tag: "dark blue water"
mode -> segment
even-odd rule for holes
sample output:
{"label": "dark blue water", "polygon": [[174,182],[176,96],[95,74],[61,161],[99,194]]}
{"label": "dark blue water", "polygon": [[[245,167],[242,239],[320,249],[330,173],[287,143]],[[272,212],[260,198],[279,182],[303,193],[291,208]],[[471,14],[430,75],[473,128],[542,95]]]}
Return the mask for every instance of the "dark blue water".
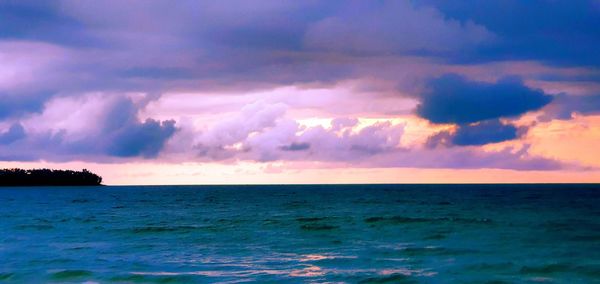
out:
{"label": "dark blue water", "polygon": [[600,185],[354,185],[350,186],[238,186],[46,188],[0,188],[0,282],[29,283],[47,282],[68,283],[235,283],[251,281],[267,282],[416,283],[518,283],[539,282],[568,283],[600,283]]}

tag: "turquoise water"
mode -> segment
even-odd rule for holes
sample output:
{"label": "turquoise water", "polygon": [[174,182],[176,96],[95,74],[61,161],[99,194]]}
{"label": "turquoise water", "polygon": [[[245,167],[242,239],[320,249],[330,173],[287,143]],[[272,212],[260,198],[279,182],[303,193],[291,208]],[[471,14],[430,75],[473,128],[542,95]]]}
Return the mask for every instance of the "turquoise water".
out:
{"label": "turquoise water", "polygon": [[332,186],[190,186],[59,188],[0,188],[0,282],[17,283],[213,283],[267,282],[401,283],[600,283],[600,185],[370,185]]}

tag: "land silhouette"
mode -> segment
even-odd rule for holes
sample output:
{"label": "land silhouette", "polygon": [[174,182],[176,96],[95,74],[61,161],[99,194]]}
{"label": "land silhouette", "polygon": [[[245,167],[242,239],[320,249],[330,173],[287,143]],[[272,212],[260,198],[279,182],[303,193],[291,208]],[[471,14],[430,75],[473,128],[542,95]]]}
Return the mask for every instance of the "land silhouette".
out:
{"label": "land silhouette", "polygon": [[88,186],[101,185],[102,177],[85,169],[81,171],[65,170],[39,169],[28,169],[30,170],[15,168],[10,169],[0,169],[0,186]]}

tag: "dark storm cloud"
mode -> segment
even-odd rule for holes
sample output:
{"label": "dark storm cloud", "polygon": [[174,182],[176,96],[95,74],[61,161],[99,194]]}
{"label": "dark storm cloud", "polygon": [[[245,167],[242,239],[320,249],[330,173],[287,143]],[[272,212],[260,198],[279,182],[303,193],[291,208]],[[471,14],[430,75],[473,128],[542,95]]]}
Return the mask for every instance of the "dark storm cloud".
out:
{"label": "dark storm cloud", "polygon": [[471,124],[459,125],[455,131],[442,131],[428,138],[426,145],[431,148],[440,145],[450,146],[454,145],[461,146],[474,146],[500,142],[516,139],[527,129],[525,128],[519,128],[511,124],[507,124],[503,123],[498,120],[489,120]]}
{"label": "dark storm cloud", "polygon": [[548,0],[534,0],[530,1],[506,0],[479,1],[475,0],[452,1],[436,0],[414,0],[420,5],[432,5],[441,11],[448,18],[463,21],[472,21],[483,26],[498,36],[498,40],[494,44],[480,46],[477,51],[466,54],[457,54],[455,60],[473,61],[524,60],[530,59],[539,60],[555,65],[569,65],[600,66],[600,53],[596,51],[600,43],[600,4],[595,0],[556,1]]}
{"label": "dark storm cloud", "polygon": [[102,143],[94,142],[102,146],[100,150],[109,156],[126,157],[130,157],[141,156],[147,158],[156,157],[166,141],[176,132],[175,121],[169,120],[160,122],[153,119],[148,119],[141,123],[137,117],[138,108],[130,99],[119,99],[112,103],[111,107],[107,112],[106,119],[101,126],[97,138]]}
{"label": "dark storm cloud", "polygon": [[446,123],[463,124],[504,117],[515,117],[527,112],[540,109],[552,100],[552,96],[545,94],[543,91],[526,87],[520,79],[513,77],[503,78],[494,83],[470,81],[463,77],[453,74],[449,74],[429,81],[424,92],[418,96],[421,101],[417,108],[418,115],[434,123]]}
{"label": "dark storm cloud", "polygon": [[501,142],[519,138],[521,133],[525,132],[527,128],[519,128],[509,123],[502,123],[499,118],[516,118],[523,114],[540,109],[552,101],[553,96],[546,94],[541,90],[529,88],[517,77],[509,77],[503,78],[494,83],[470,81],[463,77],[453,74],[449,74],[431,80],[427,83],[425,91],[418,96],[420,103],[417,108],[417,114],[433,123],[455,124],[457,128],[453,131],[442,131],[430,137],[425,146],[432,147],[443,145],[470,146]]}
{"label": "dark storm cloud", "polygon": [[0,157],[17,157],[21,160],[33,160],[42,159],[56,161],[66,161],[75,159],[82,160],[104,161],[113,157],[130,158],[134,157],[153,158],[159,154],[168,139],[172,137],[178,129],[173,120],[160,121],[150,118],[141,122],[137,116],[139,105],[134,104],[130,99],[116,96],[108,99],[108,103],[103,106],[101,117],[91,123],[83,136],[79,135],[71,136],[68,129],[56,129],[33,133],[27,133],[22,125],[18,123],[13,124],[7,131],[0,133]]}
{"label": "dark storm cloud", "polygon": [[56,3],[33,1],[3,1],[0,5],[0,16],[3,23],[0,27],[0,36],[4,38],[26,38],[30,36],[39,37],[44,33],[41,33],[45,26],[50,26],[50,28],[55,28],[60,26],[72,24],[73,23],[60,15]]}
{"label": "dark storm cloud", "polygon": [[[75,49],[93,51],[92,57],[77,58],[65,66],[70,69],[83,71],[87,81],[85,85],[93,89],[103,86],[110,89],[129,86],[127,80],[114,75],[123,75],[127,78],[145,77],[167,81],[180,78],[189,79],[191,73],[196,78],[226,85],[255,82],[282,84],[301,82],[330,82],[354,76],[353,69],[360,69],[351,62],[340,61],[336,56],[355,50],[375,55],[394,53],[400,55],[404,52],[442,47],[461,48],[472,40],[479,41],[481,30],[472,25],[464,26],[444,21],[441,15],[430,9],[415,10],[410,3],[387,1],[376,2],[308,1],[235,1],[226,3],[218,1],[180,1],[174,4],[169,1],[131,2],[124,6],[122,2],[64,1],[48,3],[14,1],[0,6],[0,13],[6,15],[8,24],[0,27],[6,38],[47,42]],[[85,46],[68,41],[82,41]],[[94,62],[96,57],[104,60]]]}
{"label": "dark storm cloud", "polygon": [[10,144],[25,137],[26,135],[24,129],[22,125],[18,123],[14,123],[6,132],[0,133],[0,144]]}
{"label": "dark storm cloud", "polygon": [[[193,88],[222,89],[237,87],[246,90],[252,86],[276,85],[315,82],[330,83],[371,73],[361,60],[370,56],[423,56],[455,62],[465,54],[475,54],[480,60],[531,59],[538,55],[550,61],[576,55],[574,51],[582,51],[581,58],[598,58],[593,48],[598,44],[580,38],[598,39],[593,5],[583,1],[574,4],[558,2],[510,2],[511,9],[521,17],[495,16],[490,14],[497,11],[505,13],[507,9],[493,1],[475,5],[470,2],[396,1],[343,2],[339,1],[235,1],[231,2],[209,1],[149,1],[131,2],[125,5],[120,1],[65,1],[52,2],[26,1],[6,1],[0,4],[0,15],[4,23],[0,27],[0,39],[48,42],[86,53],[68,60],[59,67],[74,72],[79,80],[68,80],[69,74],[56,83],[62,90],[78,91],[118,90],[159,92],[169,88],[189,89]],[[557,42],[542,40],[531,47],[507,47],[507,43],[527,42],[531,35],[548,39],[558,34]],[[576,21],[574,16],[582,16],[581,23]],[[525,15],[521,10],[528,11],[534,18]],[[555,15],[559,24],[550,21]]]}
{"label": "dark storm cloud", "polygon": [[[217,1],[180,1],[174,4],[170,1],[155,1],[131,2],[125,5],[120,1],[70,1],[66,0],[49,3],[36,1],[8,1],[0,3],[0,41],[22,41],[30,43],[50,43],[54,47],[60,47],[65,54],[60,63],[52,67],[55,76],[37,78],[27,86],[36,90],[48,85],[59,86],[62,93],[78,93],[96,91],[123,91],[162,92],[168,89],[245,89],[302,82],[330,82],[350,76],[352,68],[335,63],[329,63],[330,59],[306,52],[303,48],[304,33],[311,23],[335,12],[340,3],[336,1],[321,3],[314,1],[262,1],[258,3],[239,1],[224,3]],[[42,54],[48,51],[41,47],[31,53]]]}
{"label": "dark storm cloud", "polygon": [[171,137],[176,132],[175,121],[171,120],[160,122],[152,119],[148,119],[142,123],[138,123],[127,125],[112,135],[113,141],[107,149],[107,154],[120,157],[130,157],[141,156],[147,158],[152,158],[157,156],[167,139]]}
{"label": "dark storm cloud", "polygon": [[[127,79],[150,78],[157,80],[201,79],[224,85],[254,82],[281,84],[301,82],[330,82],[354,76],[362,70],[354,61],[367,56],[390,56],[417,55],[455,62],[468,54],[477,57],[474,61],[493,61],[523,59],[541,59],[552,63],[569,62],[587,65],[600,61],[600,55],[594,51],[600,40],[598,6],[590,1],[489,1],[475,4],[471,1],[371,1],[367,2],[317,1],[235,1],[231,2],[209,1],[179,1],[175,4],[168,1],[115,2],[75,1],[41,2],[37,1],[6,1],[0,4],[0,38],[48,42],[76,49],[93,50],[93,56],[103,59],[96,62],[85,62],[91,58],[76,58],[64,67],[85,73],[87,89],[146,88],[158,87],[156,82],[131,82]],[[341,60],[335,58],[341,55],[353,57]]]}
{"label": "dark storm cloud", "polygon": [[100,43],[100,41],[90,36],[90,34],[85,32],[85,26],[75,19],[64,13],[61,8],[61,3],[58,1],[13,1],[9,0],[0,2],[0,18],[2,22],[0,26],[0,39],[20,39],[49,42],[64,45],[81,47],[86,46],[91,47]]}
{"label": "dark storm cloud", "polygon": [[469,145],[482,145],[516,139],[518,136],[518,128],[511,124],[504,124],[497,120],[493,120],[491,121],[486,121],[478,123],[474,125],[461,125],[453,135],[452,140],[453,144],[462,146]]}
{"label": "dark storm cloud", "polygon": [[48,92],[32,93],[6,93],[0,92],[0,120],[5,119],[11,117],[18,117],[25,114],[29,113],[38,112],[42,111],[45,101],[49,99],[53,94]]}

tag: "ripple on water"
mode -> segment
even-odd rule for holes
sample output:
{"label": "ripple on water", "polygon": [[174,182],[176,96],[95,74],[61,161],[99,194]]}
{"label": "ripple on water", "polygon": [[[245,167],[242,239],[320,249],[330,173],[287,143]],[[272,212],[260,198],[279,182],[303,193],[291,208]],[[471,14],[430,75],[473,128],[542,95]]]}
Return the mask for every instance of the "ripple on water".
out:
{"label": "ripple on water", "polygon": [[336,226],[324,224],[305,224],[300,227],[302,230],[309,231],[327,231],[334,230],[339,228],[339,226]]}
{"label": "ripple on water", "polygon": [[367,223],[390,223],[394,224],[413,223],[428,222],[432,220],[433,219],[421,218],[415,218],[398,216],[386,217],[378,216],[374,216],[376,217],[370,217],[363,220]]}
{"label": "ripple on water", "polygon": [[323,221],[329,218],[326,217],[300,217],[295,219],[299,222],[314,222]]}
{"label": "ripple on water", "polygon": [[397,273],[395,274],[370,277],[359,281],[359,283],[418,283],[418,281],[407,275],[401,274],[402,273]]}
{"label": "ripple on water", "polygon": [[39,230],[37,231],[49,230],[54,229],[54,226],[47,224],[27,224],[25,225],[18,225],[14,227],[15,229],[20,230]]}
{"label": "ripple on water", "polygon": [[56,272],[55,272],[50,275],[50,278],[57,281],[68,280],[72,280],[85,277],[89,277],[93,275],[94,274],[90,271],[86,270],[64,270]]}
{"label": "ripple on water", "polygon": [[513,269],[514,265],[514,263],[510,262],[502,262],[498,263],[481,263],[469,265],[464,268],[469,271],[484,272],[492,273],[500,271],[507,271]]}
{"label": "ripple on water", "polygon": [[575,242],[585,242],[596,243],[600,243],[600,234],[592,234],[590,235],[577,235],[570,238],[569,240]]}
{"label": "ripple on water", "polygon": [[550,275],[562,273],[575,273],[589,276],[595,278],[600,277],[600,265],[592,266],[594,265],[575,265],[571,263],[566,263],[563,262],[559,263],[554,263],[542,265],[532,266],[522,266],[519,272],[526,275]]}
{"label": "ripple on water", "polygon": [[13,279],[14,273],[0,273],[0,281],[6,281],[11,280],[12,277]]}
{"label": "ripple on water", "polygon": [[[367,186],[363,189],[337,187],[345,190],[297,190],[296,196],[289,197],[289,187],[273,190],[243,187],[235,190],[216,188],[105,188],[101,191],[57,190],[40,189],[11,191],[0,190],[0,201],[11,197],[18,200],[0,207],[0,283],[81,283],[87,281],[107,283],[186,283],[252,281],[263,283],[298,282],[399,283],[489,283],[541,281],[547,279],[560,283],[593,283],[600,278],[599,244],[600,238],[599,208],[600,191],[588,192],[582,195],[572,191],[557,194],[540,191],[444,190],[398,186],[398,190],[385,191],[377,186]],[[542,194],[531,199],[523,199],[528,194]],[[202,202],[208,195],[214,202]],[[146,272],[137,276],[134,271]]]}
{"label": "ripple on water", "polygon": [[469,218],[451,217],[429,218],[412,217],[396,216],[375,216],[363,219],[365,223],[376,224],[380,223],[389,224],[403,224],[426,223],[443,223],[448,222],[448,223],[471,224],[487,224],[492,223],[492,219],[482,218]]}
{"label": "ripple on water", "polygon": [[569,271],[572,269],[572,265],[567,263],[552,263],[554,264],[550,264],[535,266],[523,266],[520,271],[521,273],[526,274],[548,274],[564,272]]}
{"label": "ripple on water", "polygon": [[441,240],[446,238],[446,235],[442,234],[441,234],[437,233],[439,234],[434,234],[428,235],[424,237],[424,240]]}
{"label": "ripple on water", "polygon": [[146,234],[163,233],[184,232],[189,232],[193,230],[199,229],[202,227],[194,226],[187,226],[183,225],[181,226],[151,226],[137,227],[131,228],[131,232],[135,234]]}
{"label": "ripple on water", "polygon": [[188,275],[160,275],[138,274],[127,275],[115,276],[109,279],[110,282],[123,283],[193,283],[198,281],[194,281],[193,277]]}

